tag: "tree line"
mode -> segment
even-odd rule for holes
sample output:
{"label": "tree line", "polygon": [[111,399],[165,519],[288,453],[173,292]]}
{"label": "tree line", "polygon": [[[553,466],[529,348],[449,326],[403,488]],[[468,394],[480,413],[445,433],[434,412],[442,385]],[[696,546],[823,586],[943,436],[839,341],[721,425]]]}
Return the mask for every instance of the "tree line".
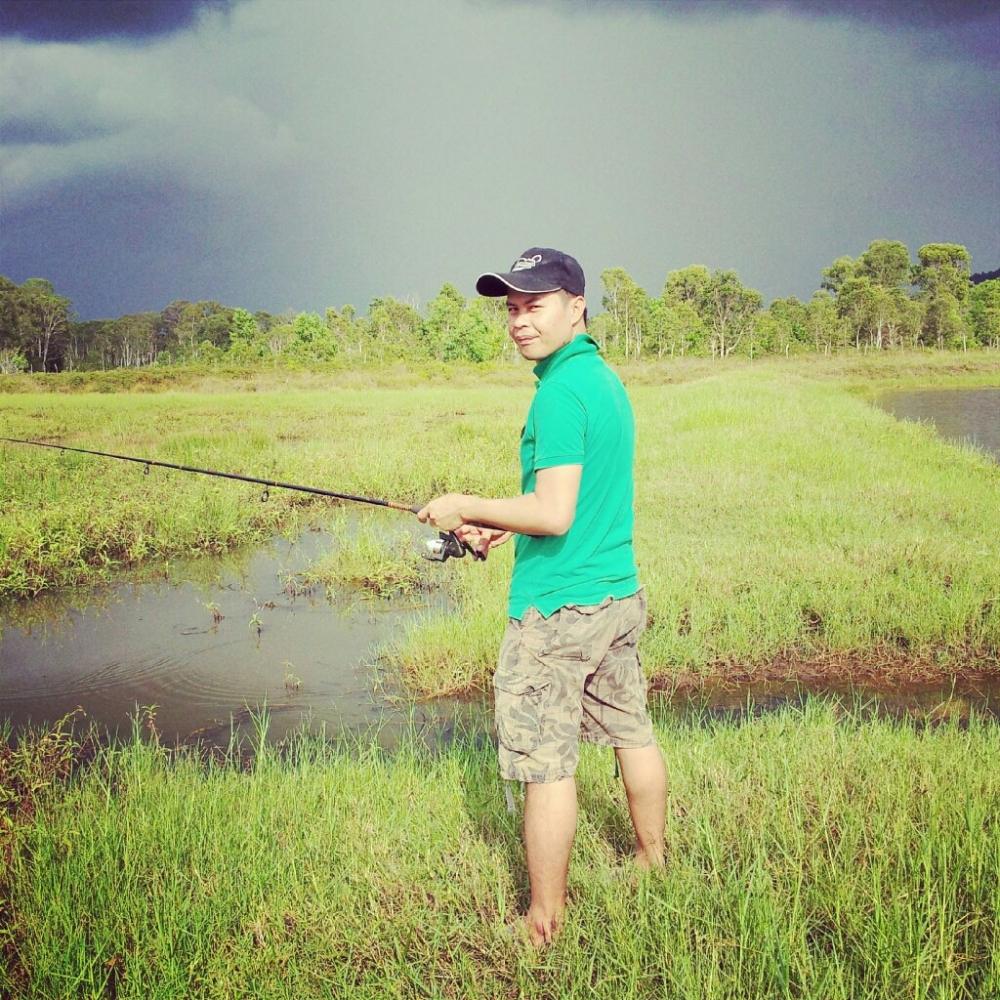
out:
{"label": "tree line", "polygon": [[[743,285],[734,271],[694,265],[670,272],[659,296],[648,293],[621,267],[603,271],[603,311],[591,317],[588,330],[613,360],[697,356],[717,357],[929,347],[947,349],[1000,348],[1000,279],[996,272],[971,276],[971,254],[960,244],[936,243],[920,247],[915,263],[903,242],[876,239],[857,259],[843,255],[822,271],[820,287],[807,303],[793,296],[776,299],[765,309],[760,292]],[[448,282],[422,312],[414,304],[390,297],[375,298],[362,316],[351,306],[277,315],[226,306],[214,301],[173,301],[160,312],[135,313],[108,320],[76,321],[70,301],[43,278],[30,278],[19,285],[0,275],[0,372],[84,370],[184,363],[311,364],[333,361],[349,364],[431,360],[484,362],[516,356],[506,332],[506,311],[503,299],[466,298]]]}

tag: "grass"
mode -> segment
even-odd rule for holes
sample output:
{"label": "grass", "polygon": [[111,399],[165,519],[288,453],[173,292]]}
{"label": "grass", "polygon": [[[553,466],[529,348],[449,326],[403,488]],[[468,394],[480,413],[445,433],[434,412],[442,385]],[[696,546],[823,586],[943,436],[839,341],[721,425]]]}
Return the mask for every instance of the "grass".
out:
{"label": "grass", "polygon": [[[624,800],[607,752],[585,746],[579,771],[580,823],[570,875],[571,905],[566,929],[552,949],[536,954],[508,936],[507,927],[524,907],[526,879],[517,817],[506,814],[493,750],[483,732],[468,731],[448,746],[429,749],[415,736],[391,756],[370,735],[341,746],[302,736],[280,751],[262,744],[249,765],[233,747],[223,760],[162,748],[137,721],[134,741],[100,749],[88,765],[44,783],[9,835],[0,991],[23,997],[233,997],[692,998],[795,998],[799,1000],[980,1000],[1000,988],[1000,771],[1000,728],[974,717],[967,727],[881,720],[822,700],[743,722],[663,719],[656,726],[671,777],[667,872],[643,876],[625,860],[631,840]],[[27,740],[21,768],[31,772],[31,746],[49,754],[64,738]]]}
{"label": "grass", "polygon": [[[519,359],[476,365],[454,362],[418,362],[346,367],[339,362],[302,368],[282,366],[261,367],[186,365],[102,371],[0,375],[0,395],[23,393],[152,393],[176,391],[243,392],[336,387],[342,389],[405,388],[426,387],[429,383],[464,388],[488,385],[522,386],[527,368]],[[860,387],[901,388],[939,384],[971,386],[997,384],[1000,354],[991,350],[951,351],[919,349],[887,352],[847,350],[829,355],[807,352],[786,357],[769,355],[750,360],[740,355],[721,359],[689,356],[646,360],[615,365],[629,384],[674,384],[750,368],[816,379],[833,379]]]}
{"label": "grass", "polygon": [[387,598],[434,588],[436,579],[425,576],[413,534],[396,526],[394,530],[366,519],[348,532],[346,519],[341,519],[334,533],[334,542],[330,551],[312,562],[308,568],[296,576],[295,585],[297,590],[309,590],[319,586],[339,591],[346,588],[372,597]]}
{"label": "grass", "polygon": [[[857,398],[863,388],[917,379],[942,384],[1000,384],[995,357],[975,354],[795,359],[714,365],[702,358],[625,369],[638,426],[636,549],[651,611],[642,649],[649,672],[661,679],[739,669],[752,673],[789,660],[843,656],[947,670],[996,667],[1000,658],[1000,541],[991,527],[1000,511],[1000,467],[978,451],[948,444],[925,426],[899,422]],[[33,437],[416,503],[448,490],[507,496],[518,490],[516,439],[533,389],[526,369],[473,377],[457,369],[452,382],[409,387],[415,373],[274,374],[233,390],[233,382],[153,393],[19,393],[0,397],[0,434]],[[324,520],[341,531],[344,515],[306,496],[277,490],[262,504],[256,487],[116,462],[5,445],[0,471],[0,596],[28,595],[117,575],[124,568],[191,553],[220,551]],[[359,509],[358,529],[310,572],[313,583],[348,584],[381,596],[447,584],[454,610],[429,613],[391,652],[412,688],[427,695],[485,687],[503,627],[512,546],[499,549],[485,565],[459,559],[440,566],[425,564],[407,547],[405,514]],[[389,388],[363,384],[363,378],[386,378]]]}

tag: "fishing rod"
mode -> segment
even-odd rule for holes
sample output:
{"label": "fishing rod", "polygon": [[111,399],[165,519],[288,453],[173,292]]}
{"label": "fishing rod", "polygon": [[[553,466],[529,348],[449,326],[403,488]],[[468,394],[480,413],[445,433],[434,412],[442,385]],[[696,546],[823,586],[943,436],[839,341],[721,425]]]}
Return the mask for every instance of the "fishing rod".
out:
{"label": "fishing rod", "polygon": [[[149,474],[149,468],[155,466],[179,471],[247,482],[265,486],[260,500],[267,501],[271,488],[279,488],[348,501],[379,506],[416,514],[422,508],[393,501],[338,492],[320,488],[239,474],[149,459],[26,439],[0,437],[2,442],[48,448],[131,462],[143,465],[145,475]],[[423,555],[427,560],[444,562],[449,558],[463,557],[467,551],[478,561],[485,560],[485,555],[472,548],[467,542],[460,540],[455,533],[441,531],[438,538],[426,540]]]}

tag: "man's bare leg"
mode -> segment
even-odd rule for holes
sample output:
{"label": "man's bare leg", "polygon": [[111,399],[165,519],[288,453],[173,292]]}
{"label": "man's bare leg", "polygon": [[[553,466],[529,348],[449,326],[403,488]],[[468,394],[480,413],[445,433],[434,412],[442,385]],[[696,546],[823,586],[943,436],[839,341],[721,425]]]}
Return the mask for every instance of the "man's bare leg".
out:
{"label": "man's bare leg", "polygon": [[626,793],[637,842],[636,863],[645,868],[662,867],[664,863],[664,838],[667,796],[667,777],[665,764],[658,745],[654,743],[646,747],[634,749],[615,748]]}
{"label": "man's bare leg", "polygon": [[524,920],[532,941],[536,945],[549,944],[560,927],[566,903],[566,891],[569,861],[577,824],[577,805],[575,779],[570,777],[549,783],[527,783],[525,788],[524,837],[532,901]]}

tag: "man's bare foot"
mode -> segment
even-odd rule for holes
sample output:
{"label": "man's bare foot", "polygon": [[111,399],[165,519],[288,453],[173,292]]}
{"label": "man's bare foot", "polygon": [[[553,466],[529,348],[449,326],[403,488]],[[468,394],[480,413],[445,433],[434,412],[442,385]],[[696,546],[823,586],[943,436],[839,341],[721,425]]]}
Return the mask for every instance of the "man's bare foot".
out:
{"label": "man's bare foot", "polygon": [[662,851],[652,853],[637,847],[633,851],[632,859],[637,867],[644,871],[658,870],[665,868],[665,861]]}
{"label": "man's bare foot", "polygon": [[556,915],[544,915],[529,908],[528,913],[522,919],[531,944],[536,947],[543,947],[552,943],[561,929],[563,913],[562,909]]}

